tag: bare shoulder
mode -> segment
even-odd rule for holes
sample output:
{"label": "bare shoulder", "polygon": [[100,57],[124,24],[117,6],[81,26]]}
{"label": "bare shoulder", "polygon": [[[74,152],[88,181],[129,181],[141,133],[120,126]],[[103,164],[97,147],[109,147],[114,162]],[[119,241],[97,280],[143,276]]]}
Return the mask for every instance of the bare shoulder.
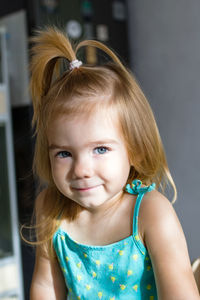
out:
{"label": "bare shoulder", "polygon": [[160,235],[166,237],[172,233],[175,227],[180,231],[182,230],[180,223],[172,204],[165,196],[156,190],[153,191],[147,192],[144,196],[141,204],[139,216],[139,232],[142,239],[145,245],[146,245],[156,237]]}
{"label": "bare shoulder", "polygon": [[[172,204],[164,195],[159,192],[155,190],[145,194],[141,204],[141,209],[140,213],[142,223],[142,227],[145,244],[149,245],[152,251],[160,249],[160,250],[172,241],[180,243],[180,245],[186,247],[186,243],[182,227],[179,220],[174,208]],[[160,239],[160,244],[156,243],[156,247],[154,247],[154,242],[158,239]]]}
{"label": "bare shoulder", "polygon": [[162,194],[156,190],[155,190],[145,194],[141,204],[141,208],[140,212],[141,216],[141,219],[144,220],[144,225],[147,229],[148,227],[153,226],[159,222],[160,226],[163,223],[167,222],[171,222],[173,220],[179,223],[178,218],[173,207],[172,203]]}
{"label": "bare shoulder", "polygon": [[160,211],[158,210],[165,208],[163,209],[168,209],[173,210],[173,207],[171,203],[163,194],[156,190],[152,190],[154,191],[148,192],[144,195],[144,197],[142,201],[141,208],[147,209],[145,208],[147,208],[151,210],[152,212],[155,211],[155,212]]}

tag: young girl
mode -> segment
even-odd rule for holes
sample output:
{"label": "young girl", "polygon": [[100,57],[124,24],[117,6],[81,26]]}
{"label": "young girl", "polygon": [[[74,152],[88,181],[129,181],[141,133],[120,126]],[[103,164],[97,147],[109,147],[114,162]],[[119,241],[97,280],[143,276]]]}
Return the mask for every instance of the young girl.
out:
{"label": "young girl", "polygon": [[[93,300],[98,299],[114,300],[145,299],[195,300],[200,298],[192,272],[184,235],[179,222],[170,202],[156,189],[170,183],[176,192],[172,178],[168,169],[162,144],[153,114],[145,97],[132,75],[121,63],[111,50],[97,41],[82,41],[74,51],[66,36],[57,29],[49,28],[40,32],[33,40],[31,90],[34,109],[33,123],[36,129],[36,144],[34,160],[34,168],[41,181],[46,186],[37,198],[35,207],[36,217],[37,247],[35,268],[31,288],[31,300],[40,300],[67,299]],[[86,65],[77,58],[76,54],[80,48],[87,46],[97,47],[109,55],[113,62],[97,66]]]}

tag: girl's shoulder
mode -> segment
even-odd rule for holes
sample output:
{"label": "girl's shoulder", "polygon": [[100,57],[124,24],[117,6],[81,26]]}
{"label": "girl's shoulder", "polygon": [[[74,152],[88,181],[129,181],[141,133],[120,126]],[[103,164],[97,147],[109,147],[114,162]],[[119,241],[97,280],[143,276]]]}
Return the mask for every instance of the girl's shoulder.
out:
{"label": "girl's shoulder", "polygon": [[152,191],[145,194],[141,204],[141,208],[139,222],[139,226],[141,220],[142,228],[144,231],[144,237],[145,245],[150,255],[156,278],[156,283],[159,293],[159,299],[165,299],[167,294],[169,299],[197,299],[197,290],[193,276],[186,241],[183,230],[175,211],[170,201],[163,195],[157,191]]}
{"label": "girl's shoulder", "polygon": [[166,198],[163,194],[156,190],[152,190],[154,191],[148,192],[145,194],[141,203],[140,213],[143,214],[146,218],[156,216],[162,215],[162,216],[166,214],[171,213],[174,211],[172,203],[170,202],[168,198]]}
{"label": "girl's shoulder", "polygon": [[145,194],[141,203],[139,219],[139,223],[141,227],[142,235],[144,238],[146,243],[149,237],[151,239],[153,235],[165,234],[166,229],[167,227],[168,232],[173,232],[173,227],[180,227],[180,224],[178,218],[171,202],[162,194],[159,191],[155,190]]}
{"label": "girl's shoulder", "polygon": [[155,226],[158,226],[158,224],[166,224],[172,221],[172,218],[174,221],[178,221],[176,214],[171,202],[162,194],[159,191],[155,190],[145,194],[141,204],[140,211],[140,217],[142,221],[143,226],[143,230],[147,233],[150,230]]}
{"label": "girl's shoulder", "polygon": [[[181,225],[171,202],[162,194],[155,190],[145,194],[141,204],[140,213],[139,224],[141,224],[142,235],[144,239],[146,245],[154,250],[157,250],[153,248],[156,247],[162,250],[166,245],[174,240],[178,240],[180,236],[183,236],[183,231]],[[159,248],[158,245],[158,240],[159,242]]]}

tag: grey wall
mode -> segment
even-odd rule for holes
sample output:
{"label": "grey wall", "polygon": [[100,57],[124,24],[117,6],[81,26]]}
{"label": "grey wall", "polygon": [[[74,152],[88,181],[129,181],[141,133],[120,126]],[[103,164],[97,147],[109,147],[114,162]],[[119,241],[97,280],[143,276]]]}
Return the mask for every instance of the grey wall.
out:
{"label": "grey wall", "polygon": [[154,0],[127,0],[128,4],[129,18],[129,31],[131,62],[131,66],[144,91],[148,98],[155,114],[166,151],[169,165],[171,171],[178,189],[178,200],[174,206],[182,224],[187,240],[191,261],[200,255],[200,161],[199,157],[200,149],[200,19],[199,15],[200,9],[200,1],[196,0],[170,0],[166,1]]}

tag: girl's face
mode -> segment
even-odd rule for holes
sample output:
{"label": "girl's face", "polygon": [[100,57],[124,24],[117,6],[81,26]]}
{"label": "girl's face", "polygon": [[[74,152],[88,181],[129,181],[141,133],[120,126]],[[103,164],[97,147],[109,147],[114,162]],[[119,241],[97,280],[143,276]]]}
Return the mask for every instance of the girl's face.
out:
{"label": "girl's face", "polygon": [[130,165],[129,160],[123,139],[118,128],[117,119],[109,117],[106,111],[98,111],[88,115],[84,114],[68,118],[65,116],[58,118],[52,122],[48,134],[49,150],[49,154],[53,179],[60,192],[83,207],[92,211],[110,203],[120,195],[127,181],[130,169]]}

